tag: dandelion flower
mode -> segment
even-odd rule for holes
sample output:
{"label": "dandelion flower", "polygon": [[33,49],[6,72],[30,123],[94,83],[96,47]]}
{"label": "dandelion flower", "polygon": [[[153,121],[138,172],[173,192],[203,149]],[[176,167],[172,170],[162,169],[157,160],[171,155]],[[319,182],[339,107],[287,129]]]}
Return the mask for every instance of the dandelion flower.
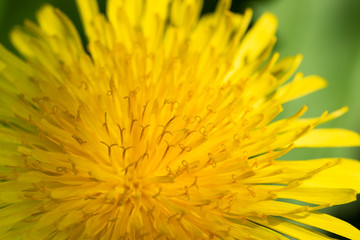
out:
{"label": "dandelion flower", "polygon": [[359,134],[343,129],[313,129],[318,125],[344,114],[346,108],[315,118],[302,118],[306,106],[287,119],[273,120],[281,111],[282,104],[325,87],[326,81],[317,76],[304,77],[300,72],[285,83],[293,75],[301,60],[301,56],[279,59],[279,53],[271,55],[277,22],[276,17],[267,12],[248,30],[252,10],[246,10],[243,15],[230,12],[230,0],[220,0],[214,13],[200,17],[202,4],[195,0],[156,0],[152,1],[132,0],[108,0],[106,14],[100,14],[96,0],[76,0],[89,44],[84,47],[77,31],[69,18],[50,5],[43,6],[37,14],[37,24],[27,20],[23,27],[16,27],[11,34],[11,40],[22,56],[21,59],[0,46],[0,120],[0,178],[0,239],[274,239],[330,239],[315,229],[321,229],[352,239],[360,239],[360,231],[349,224],[317,210],[330,206],[354,201],[360,189],[360,163],[350,159],[326,159],[283,161],[278,159],[293,148],[355,146],[360,146]]}

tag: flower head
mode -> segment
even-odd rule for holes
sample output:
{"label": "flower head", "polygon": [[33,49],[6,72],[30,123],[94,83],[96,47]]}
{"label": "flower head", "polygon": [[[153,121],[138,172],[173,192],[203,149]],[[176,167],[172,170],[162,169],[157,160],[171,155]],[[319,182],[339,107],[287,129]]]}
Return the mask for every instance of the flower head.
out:
{"label": "flower head", "polygon": [[251,16],[250,9],[242,15],[229,12],[230,0],[220,0],[216,12],[200,17],[201,3],[195,0],[156,0],[152,1],[108,0],[106,15],[100,13],[95,0],[77,0],[88,42],[85,49],[72,22],[59,10],[47,5],[37,13],[37,23],[26,21],[24,27],[15,28],[11,35],[11,40],[24,58],[17,57],[0,46],[0,120],[0,165],[0,215],[0,239],[275,239],[285,239],[289,236],[302,239],[329,239],[324,235],[308,227],[309,225],[353,239],[359,239],[360,232],[349,224],[316,210],[333,205],[354,201],[360,189],[360,163],[347,159],[326,159],[286,161],[277,160],[293,148],[316,147],[360,146],[359,134],[341,129],[314,129],[317,125],[342,115],[346,108],[312,119],[300,118],[306,110],[305,106],[288,119],[274,120],[284,103],[324,87],[327,82],[318,76],[305,77],[298,72],[289,83],[284,84],[294,73],[301,60],[301,56],[279,59],[278,52],[271,56],[277,21],[272,14],[266,13],[247,31]]}

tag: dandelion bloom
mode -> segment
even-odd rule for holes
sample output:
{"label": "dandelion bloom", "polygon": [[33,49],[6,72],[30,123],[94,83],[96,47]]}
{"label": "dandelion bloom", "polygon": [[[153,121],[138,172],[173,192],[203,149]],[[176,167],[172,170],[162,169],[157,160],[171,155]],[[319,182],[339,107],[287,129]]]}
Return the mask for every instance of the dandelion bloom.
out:
{"label": "dandelion bloom", "polygon": [[360,189],[360,163],[349,159],[326,159],[283,161],[278,159],[293,148],[318,147],[360,146],[359,134],[343,129],[314,129],[317,125],[342,115],[346,108],[315,118],[300,118],[306,110],[305,106],[292,116],[281,120],[273,120],[281,111],[282,104],[324,87],[327,83],[318,76],[305,77],[298,72],[289,83],[284,83],[293,75],[301,60],[301,56],[279,59],[279,53],[270,55],[275,42],[276,18],[269,13],[265,14],[247,31],[252,12],[247,9],[243,15],[230,12],[230,0],[220,0],[214,13],[199,17],[202,5],[196,0],[155,0],[150,2],[139,0],[108,0],[106,15],[100,14],[96,0],[77,0],[88,43],[85,49],[72,21],[57,9],[45,4],[37,14],[37,23],[26,21],[23,27],[16,27],[11,34],[12,42],[21,54],[21,59],[0,46],[0,120],[0,165],[0,239],[274,239],[286,239],[290,236],[301,239],[330,239],[325,235],[315,230],[311,226],[352,239],[360,239],[360,231],[349,224],[317,210],[330,206],[354,201]]}

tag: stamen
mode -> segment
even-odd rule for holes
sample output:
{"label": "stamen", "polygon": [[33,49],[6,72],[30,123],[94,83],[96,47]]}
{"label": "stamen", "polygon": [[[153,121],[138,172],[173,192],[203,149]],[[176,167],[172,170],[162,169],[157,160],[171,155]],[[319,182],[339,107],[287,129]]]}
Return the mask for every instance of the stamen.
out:
{"label": "stamen", "polygon": [[171,145],[166,141],[165,141],[167,145],[167,147],[163,155],[162,160],[164,159],[168,152],[171,147],[175,147],[175,145]]}
{"label": "stamen", "polygon": [[170,224],[171,220],[178,215],[180,214],[178,213],[174,213],[176,214],[171,215],[168,219],[167,223]]}
{"label": "stamen", "polygon": [[232,174],[232,176],[233,182],[231,183],[236,183],[237,182],[237,178],[236,174]]}
{"label": "stamen", "polygon": [[179,196],[186,196],[188,200],[190,200],[189,191],[189,187],[188,186],[184,186],[185,192]]}
{"label": "stamen", "polygon": [[123,161],[125,159],[126,151],[134,147],[132,146],[126,147],[122,146],[118,146],[122,149],[123,149],[123,156],[122,154]]}
{"label": "stamen", "polygon": [[131,106],[130,95],[128,96],[126,96],[122,99],[127,99],[128,101],[128,111],[130,114],[131,110]]}
{"label": "stamen", "polygon": [[187,124],[191,124],[195,122],[195,117],[189,117],[185,115],[184,117],[183,115],[183,119]]}
{"label": "stamen", "polygon": [[118,127],[120,132],[121,144],[122,146],[124,144],[123,133],[125,130],[125,128],[121,128],[121,127],[118,123],[117,125]]}
{"label": "stamen", "polygon": [[152,198],[156,198],[161,194],[162,190],[161,186],[158,191],[155,195],[152,196]]}
{"label": "stamen", "polygon": [[72,162],[71,161],[72,171],[74,174],[74,175],[78,175],[79,172],[78,171],[76,168],[76,165]]}
{"label": "stamen", "polygon": [[171,168],[168,166],[166,166],[166,171],[168,172],[167,176],[172,176],[170,177],[176,178],[176,175],[173,173],[172,172]]}
{"label": "stamen", "polygon": [[30,168],[28,161],[27,155],[23,154],[21,154],[21,155],[23,159],[25,168]]}
{"label": "stamen", "polygon": [[146,212],[146,213],[149,217],[155,209],[155,207],[154,205],[151,209]]}
{"label": "stamen", "polygon": [[173,101],[170,97],[169,99],[165,99],[164,101],[164,105],[166,104],[170,104],[171,106],[171,110],[172,112],[175,108],[175,110],[179,108],[180,104],[178,101],[174,100]]}
{"label": "stamen", "polygon": [[85,143],[87,142],[85,141],[84,141],[80,138],[74,135],[72,137],[81,145]]}
{"label": "stamen", "polygon": [[202,118],[199,116],[195,116],[195,121],[199,123],[203,122],[202,121]]}
{"label": "stamen", "polygon": [[151,126],[149,125],[144,126],[140,125],[141,129],[142,128],[140,136],[139,141],[141,141],[145,130],[147,128]]}
{"label": "stamen", "polygon": [[115,83],[113,79],[111,78],[109,82],[109,86],[111,93],[111,94],[116,90],[115,85]]}
{"label": "stamen", "polygon": [[92,172],[90,171],[88,171],[88,175],[90,176],[89,179],[90,180],[97,182],[101,182],[101,180],[97,179],[99,178],[94,177]]}
{"label": "stamen", "polygon": [[84,86],[84,90],[88,90],[88,85],[85,81],[81,81],[81,83],[79,87],[81,90]]}
{"label": "stamen", "polygon": [[132,131],[133,125],[137,120],[138,122],[138,120],[134,118],[133,114],[131,114],[131,118],[132,118],[130,126],[130,134]]}
{"label": "stamen", "polygon": [[227,152],[226,145],[224,144],[221,145],[222,149],[221,152]]}
{"label": "stamen", "polygon": [[239,134],[235,134],[233,137],[234,141],[238,143],[240,143],[240,138]]}
{"label": "stamen", "polygon": [[145,113],[148,105],[150,101],[151,100],[147,100],[146,104],[144,105],[143,106],[142,118],[141,118],[143,121]]}
{"label": "stamen", "polygon": [[129,190],[127,189],[125,189],[124,192],[123,192],[118,200],[117,206],[120,206],[124,204],[126,197],[129,192]]}
{"label": "stamen", "polygon": [[188,132],[187,132],[184,138],[185,139],[194,133],[197,133],[197,131],[190,131]]}
{"label": "stamen", "polygon": [[99,141],[106,146],[107,146],[108,150],[108,155],[110,158],[111,154],[111,148],[115,146],[118,146],[118,144],[113,144],[109,145],[106,143],[102,141]]}
{"label": "stamen", "polygon": [[206,127],[204,126],[202,126],[199,130],[200,133],[204,135],[206,135]]}
{"label": "stamen", "polygon": [[69,119],[74,120],[77,118],[75,116],[68,111],[65,111],[64,113],[66,117],[71,118]]}
{"label": "stamen", "polygon": [[185,214],[185,212],[181,212],[180,215],[176,220],[179,221],[182,219]]}
{"label": "stamen", "polygon": [[251,196],[255,198],[256,196],[256,194],[252,187],[253,186],[248,186],[247,189],[249,192]]}
{"label": "stamen", "polygon": [[140,160],[144,160],[146,156],[147,160],[149,160],[149,156],[148,152],[149,142],[147,141],[146,145],[146,149],[144,153],[140,158],[142,159]]}
{"label": "stamen", "polygon": [[164,132],[165,128],[162,133],[159,135],[158,140],[158,144],[157,142],[158,146],[161,142],[165,134],[170,134],[172,136],[174,135],[169,131],[165,131]]}
{"label": "stamen", "polygon": [[109,135],[109,133],[107,121],[107,112],[105,112],[105,116],[104,119],[105,117],[105,122],[103,124],[103,128],[104,126],[106,130]]}
{"label": "stamen", "polygon": [[207,110],[209,111],[209,115],[211,113],[216,113],[216,111],[211,105],[207,105]]}
{"label": "stamen", "polygon": [[115,218],[113,218],[106,221],[108,222],[115,222],[120,218],[117,217]]}
{"label": "stamen", "polygon": [[176,172],[175,177],[177,177],[183,173],[183,170],[179,165],[178,168]]}
{"label": "stamen", "polygon": [[207,124],[206,127],[207,131],[209,132],[215,128],[216,127],[215,123],[211,122]]}
{"label": "stamen", "polygon": [[189,186],[189,188],[195,186],[198,190],[199,188],[199,186],[197,184],[198,176],[195,176],[194,182]]}
{"label": "stamen", "polygon": [[57,167],[56,170],[57,172],[61,173],[65,172],[63,173],[67,173],[67,169],[63,167]]}
{"label": "stamen", "polygon": [[181,153],[180,151],[179,155],[183,153],[184,151],[189,152],[193,149],[189,146],[186,146],[182,144],[179,144],[179,146],[181,150]]}
{"label": "stamen", "polygon": [[213,154],[212,153],[208,153],[208,157],[209,157],[208,163],[214,168],[215,168],[217,164]]}
{"label": "stamen", "polygon": [[55,114],[58,112],[59,107],[56,105],[55,104],[52,108],[52,113]]}
{"label": "stamen", "polygon": [[69,161],[71,165],[72,171],[74,175],[78,175],[79,172],[78,171],[76,168],[76,166],[74,162],[71,158],[71,156],[68,156],[68,161]]}
{"label": "stamen", "polygon": [[165,124],[164,129],[165,130],[166,130],[177,116],[174,116]]}
{"label": "stamen", "polygon": [[38,169],[42,170],[43,168],[41,166],[41,162],[38,160],[34,161],[37,163],[31,163],[32,167],[35,167],[33,168]]}
{"label": "stamen", "polygon": [[81,106],[77,109],[77,113],[76,120],[79,121],[81,120],[80,115],[80,108]]}

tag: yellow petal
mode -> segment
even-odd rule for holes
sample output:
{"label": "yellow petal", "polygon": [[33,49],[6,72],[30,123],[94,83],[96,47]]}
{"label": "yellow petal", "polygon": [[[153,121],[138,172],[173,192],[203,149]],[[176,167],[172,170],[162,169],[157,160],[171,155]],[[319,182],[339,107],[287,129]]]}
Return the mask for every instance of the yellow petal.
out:
{"label": "yellow petal", "polygon": [[93,26],[95,19],[95,18],[99,13],[99,8],[96,0],[76,0],[77,5],[80,13],[82,22],[85,29],[85,31],[89,39],[93,39]]}
{"label": "yellow petal", "polygon": [[320,240],[333,239],[329,237],[311,229],[306,228],[302,226],[277,218],[269,216],[268,216],[264,222],[262,219],[254,218],[249,218],[253,221],[257,223],[282,233],[300,240]]}
{"label": "yellow petal", "polygon": [[28,189],[33,188],[33,185],[26,183],[27,184],[17,182],[9,181],[5,182],[1,182],[0,185],[0,189],[2,190],[0,194],[0,202],[11,203],[22,201],[24,201],[25,197],[24,196],[25,192],[24,191]]}
{"label": "yellow petal", "polygon": [[350,224],[344,221],[329,215],[323,213],[315,212],[309,212],[307,213],[302,213],[291,215],[284,216],[285,218],[301,223],[328,231],[353,240],[360,240],[360,231]]}
{"label": "yellow petal", "polygon": [[235,201],[232,206],[231,210],[228,212],[231,214],[244,215],[253,216],[255,215],[260,216],[265,214],[269,216],[272,215],[282,216],[283,215],[297,213],[311,210],[311,207],[306,206],[302,206],[295,204],[274,200],[266,200],[264,201],[258,201],[254,202],[246,201]]}
{"label": "yellow petal", "polygon": [[[321,159],[298,161],[275,161],[273,165],[268,167],[268,171],[278,172],[277,174],[267,177],[265,176],[264,180],[260,179],[260,183],[267,183],[271,182],[278,183],[284,183],[288,184],[297,181],[297,182],[306,180],[312,177],[320,172],[324,171],[341,163],[341,159],[333,159]],[[266,186],[263,185],[262,188],[266,187],[270,190],[278,190],[279,186],[268,185]],[[317,186],[320,187],[327,187],[331,188],[331,185],[327,186]],[[347,188],[346,185],[339,188]]]}
{"label": "yellow petal", "polygon": [[288,127],[283,128],[284,131],[293,130],[291,129],[299,128],[316,123],[316,125],[325,123],[332,120],[337,118],[341,116],[347,112],[348,111],[348,107],[343,107],[335,111],[325,115],[324,117],[312,118],[304,118],[298,119],[287,126]]}
{"label": "yellow petal", "polygon": [[269,13],[265,13],[255,24],[246,35],[240,47],[239,52],[234,63],[234,68],[237,68],[248,62],[252,62],[258,58],[260,54],[264,51],[272,40],[275,34],[276,29],[278,24],[277,22],[277,18],[273,15]]}
{"label": "yellow petal", "polygon": [[38,202],[36,201],[26,201],[28,202],[15,203],[11,205],[4,208],[0,209],[0,213],[1,217],[0,222],[0,232],[3,233],[12,228],[13,224],[25,219],[35,213],[41,211],[37,209]]}
{"label": "yellow petal", "polygon": [[[324,118],[320,122],[320,124],[327,122],[342,116],[343,115],[348,111],[348,107],[344,106],[346,107],[343,107],[330,113]],[[299,119],[298,122],[300,123],[307,124],[305,123],[315,121],[319,118],[313,118],[307,119],[303,118],[305,119]]]}
{"label": "yellow petal", "polygon": [[323,88],[326,87],[327,83],[323,78],[316,76],[310,76],[303,78],[302,79],[301,74],[300,74],[295,77],[294,81],[287,84],[281,87],[277,90],[275,95],[274,98],[279,100],[282,103],[290,101],[308,94]]}
{"label": "yellow petal", "polygon": [[[51,36],[57,36],[60,40],[61,44],[62,43],[68,44],[71,48],[67,50],[79,54],[84,52],[81,40],[79,35],[75,27],[71,21],[67,16],[57,9],[56,9],[49,5],[45,5],[37,14],[37,19],[41,27],[45,32]],[[61,53],[64,54],[64,52]]]}
{"label": "yellow petal", "polygon": [[[339,163],[335,166],[318,173],[312,177],[303,182],[303,186],[314,187],[337,188],[351,188],[355,190],[359,193],[360,191],[360,162],[356,160],[346,159],[341,159]],[[313,161],[308,161],[311,162]]]}
{"label": "yellow petal", "polygon": [[145,5],[143,14],[142,23],[141,23],[144,34],[151,39],[151,34],[152,34],[158,29],[159,25],[162,25],[168,15],[169,0],[154,0],[150,3],[151,2],[146,2],[146,5]]}
{"label": "yellow petal", "polygon": [[315,129],[299,139],[295,141],[295,147],[341,147],[360,146],[360,135],[352,131],[347,130],[343,129]]}
{"label": "yellow petal", "polygon": [[[12,92],[19,94],[19,89],[24,90],[21,92],[28,96],[28,93],[30,98],[38,94],[38,88],[35,83],[30,81],[28,75],[32,73],[31,67],[18,57],[6,49],[0,44],[0,74],[1,78],[0,85],[0,89],[11,89],[11,91],[5,93],[9,94]],[[9,99],[1,99],[2,102]],[[2,98],[5,98],[3,94],[2,92]]]}
{"label": "yellow petal", "polygon": [[284,83],[289,77],[291,77],[299,66],[302,60],[302,54],[301,56],[300,54],[295,57],[290,57],[284,58],[277,63],[271,71],[278,79],[278,85],[280,85]]}
{"label": "yellow petal", "polygon": [[[64,203],[60,204],[53,205],[51,206],[52,210],[43,213],[35,224],[33,228],[34,231],[44,228],[50,225],[52,226],[60,219],[62,219],[62,217],[67,215],[67,214],[82,208],[89,203],[85,199],[81,198],[76,200],[65,201]],[[65,226],[65,222],[60,224],[63,224],[60,226]]]}
{"label": "yellow petal", "polygon": [[71,225],[78,223],[82,221],[84,217],[84,214],[82,210],[73,210],[75,211],[70,211],[57,225],[57,229],[61,231],[65,230],[65,229]]}
{"label": "yellow petal", "polygon": [[119,26],[122,22],[119,22],[118,13],[120,8],[123,8],[126,15],[128,19],[132,26],[134,26],[139,23],[139,21],[141,18],[141,14],[144,6],[144,2],[141,0],[123,1],[125,0],[108,0],[107,3],[107,15],[110,21],[115,27]]}
{"label": "yellow petal", "polygon": [[236,239],[243,239],[247,240],[258,239],[285,240],[288,240],[288,238],[272,230],[262,226],[249,221],[244,222],[238,219],[230,219],[231,222],[227,224],[231,227],[230,236]]}
{"label": "yellow petal", "polygon": [[333,204],[331,205],[339,204],[343,204],[357,200],[356,199],[356,191],[352,189],[344,188],[314,188],[298,187],[292,189],[276,192],[276,195],[280,198],[293,199],[309,203],[318,204]]}
{"label": "yellow petal", "polygon": [[[170,18],[172,23],[173,24],[179,27],[184,28],[184,30],[190,30],[194,23],[197,23],[198,18],[202,8],[202,1],[194,0],[188,0],[184,1],[174,0],[172,2]],[[185,33],[188,34],[188,32]]]}

